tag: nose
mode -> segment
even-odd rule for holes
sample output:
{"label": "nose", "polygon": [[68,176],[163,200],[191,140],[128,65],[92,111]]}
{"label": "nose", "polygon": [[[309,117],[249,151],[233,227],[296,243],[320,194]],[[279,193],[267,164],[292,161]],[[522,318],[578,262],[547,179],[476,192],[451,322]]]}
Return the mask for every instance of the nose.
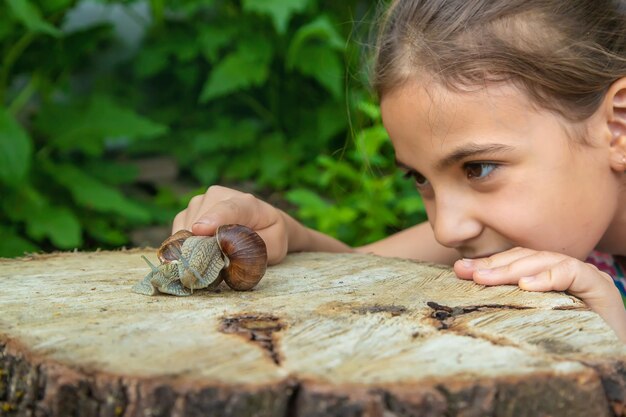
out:
{"label": "nose", "polygon": [[435,202],[435,206],[429,213],[429,220],[432,226],[436,240],[441,244],[447,247],[456,248],[463,246],[467,242],[479,236],[482,231],[482,225],[479,219],[479,212],[468,201],[452,197],[444,198],[437,198]]}

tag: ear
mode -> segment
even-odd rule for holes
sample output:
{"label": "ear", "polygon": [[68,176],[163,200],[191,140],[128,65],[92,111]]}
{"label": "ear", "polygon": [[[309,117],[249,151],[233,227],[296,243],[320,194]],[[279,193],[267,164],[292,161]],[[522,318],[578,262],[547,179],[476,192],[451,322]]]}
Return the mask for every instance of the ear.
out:
{"label": "ear", "polygon": [[607,125],[611,136],[610,145],[610,152],[611,166],[615,171],[622,172],[626,171],[626,76],[614,82],[610,87],[605,97],[607,113]]}

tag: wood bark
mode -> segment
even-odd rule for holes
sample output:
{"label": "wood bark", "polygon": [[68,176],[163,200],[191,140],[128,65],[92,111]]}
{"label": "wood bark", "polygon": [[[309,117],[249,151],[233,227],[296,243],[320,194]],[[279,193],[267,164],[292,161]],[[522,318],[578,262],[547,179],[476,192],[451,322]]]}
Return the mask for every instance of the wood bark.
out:
{"label": "wood bark", "polygon": [[154,249],[112,252],[64,253],[0,260],[0,416],[75,417],[147,417],[246,416],[315,417],[473,416],[518,417],[554,416],[581,417],[626,416],[626,350],[602,319],[574,297],[561,293],[529,293],[512,286],[485,287],[456,278],[450,268],[361,254],[296,253],[268,271],[255,290],[239,293],[222,286],[216,291],[198,291],[189,297],[160,296],[150,297],[132,293],[130,287],[150,272],[140,255],[156,262]]}

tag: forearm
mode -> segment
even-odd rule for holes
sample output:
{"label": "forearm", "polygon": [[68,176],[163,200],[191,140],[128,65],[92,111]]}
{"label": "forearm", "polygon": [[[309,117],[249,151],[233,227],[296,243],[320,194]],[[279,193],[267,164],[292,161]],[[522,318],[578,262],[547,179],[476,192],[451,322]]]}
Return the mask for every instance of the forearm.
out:
{"label": "forearm", "polygon": [[336,252],[353,252],[370,253],[382,256],[406,258],[444,264],[451,264],[460,257],[456,250],[444,247],[437,242],[431,227],[429,223],[422,223],[381,240],[358,248],[352,248],[336,239],[304,226],[285,213],[281,212],[287,229],[288,243],[288,252],[311,251]]}
{"label": "forearm", "polygon": [[288,241],[288,252],[318,251],[323,252],[335,252],[339,253],[352,252],[355,250],[343,242],[315,230],[309,228],[303,225],[282,211],[281,213],[283,217],[286,229]]}
{"label": "forearm", "polygon": [[451,265],[460,258],[459,252],[454,249],[444,247],[436,241],[431,225],[427,221],[395,234],[379,241],[355,249],[360,252],[373,253],[382,256],[406,258],[442,264]]}

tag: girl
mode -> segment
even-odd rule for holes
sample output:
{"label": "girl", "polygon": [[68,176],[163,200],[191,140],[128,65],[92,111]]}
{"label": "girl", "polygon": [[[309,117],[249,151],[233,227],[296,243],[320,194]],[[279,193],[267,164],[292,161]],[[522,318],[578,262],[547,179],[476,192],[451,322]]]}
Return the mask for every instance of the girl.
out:
{"label": "girl", "polygon": [[626,341],[626,311],[613,277],[585,260],[595,250],[615,255],[608,259],[617,273],[616,256],[626,256],[626,47],[626,0],[396,0],[391,3],[380,26],[372,84],[379,95],[383,120],[395,149],[397,163],[415,183],[423,198],[429,221],[355,250],[330,237],[307,228],[283,212],[248,194],[217,186],[191,200],[188,207],[174,218],[173,231],[186,228],[199,235],[212,235],[219,224],[240,223],[254,228],[267,243],[269,263],[279,263],[289,251],[358,251],[454,265],[458,277],[486,285],[515,284],[528,291],[564,290],[581,298],[611,326],[622,340]]}

